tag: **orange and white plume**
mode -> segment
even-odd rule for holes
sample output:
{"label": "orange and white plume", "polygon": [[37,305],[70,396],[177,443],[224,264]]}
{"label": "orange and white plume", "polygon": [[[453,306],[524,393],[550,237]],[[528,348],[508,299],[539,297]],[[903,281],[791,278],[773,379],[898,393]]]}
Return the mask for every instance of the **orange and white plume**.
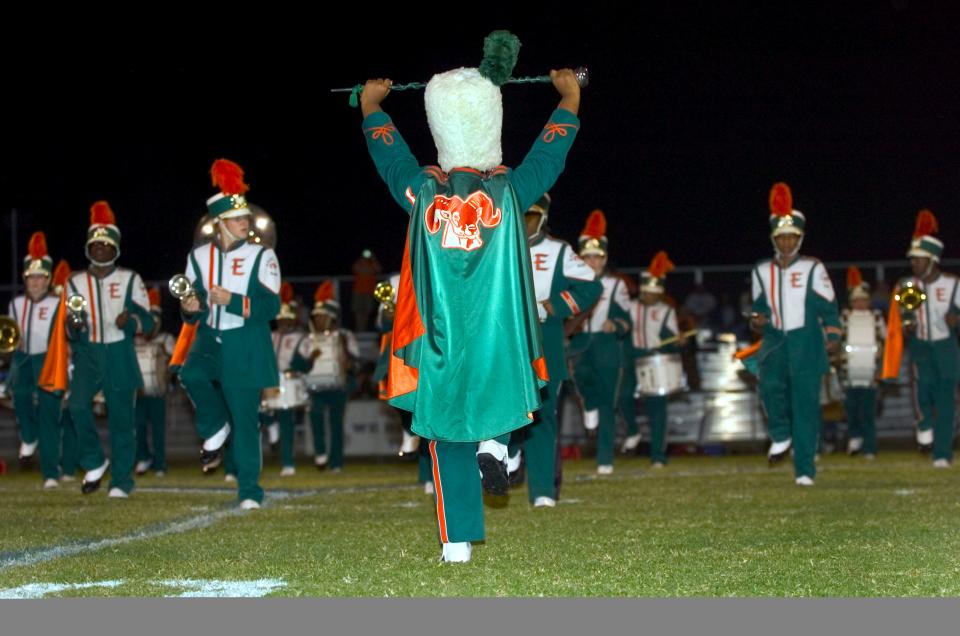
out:
{"label": "orange and white plume", "polygon": [[48,255],[47,245],[45,235],[42,231],[37,231],[32,234],[28,244],[28,253],[31,259],[39,260]]}
{"label": "orange and white plume", "polygon": [[334,290],[332,281],[328,280],[320,284],[316,289],[314,297],[315,302],[320,303],[334,298]]}
{"label": "orange and white plume", "polygon": [[932,235],[937,233],[939,229],[938,222],[934,214],[928,209],[924,209],[919,211],[916,221],[913,237],[918,238],[922,236]]}
{"label": "orange and white plume", "polygon": [[115,216],[108,202],[103,200],[94,203],[90,209],[90,225],[116,225]]}
{"label": "orange and white plume", "polygon": [[861,285],[863,281],[861,271],[857,266],[850,266],[847,271],[847,289],[853,289]]}
{"label": "orange and white plume", "polygon": [[589,215],[581,235],[599,239],[606,235],[607,226],[607,222],[603,211],[599,209],[595,209]]}
{"label": "orange and white plume", "polygon": [[249,190],[249,186],[243,181],[244,173],[243,169],[236,163],[226,159],[216,159],[212,165],[210,172],[213,186],[218,187],[225,195],[237,195],[244,194]]}
{"label": "orange and white plume", "polygon": [[792,213],[793,207],[793,203],[792,194],[790,188],[786,183],[778,182],[773,185],[770,191],[769,198],[769,206],[771,215],[781,217],[788,216]]}
{"label": "orange and white plume", "polygon": [[663,251],[659,251],[652,260],[648,269],[649,274],[654,278],[661,278],[675,269],[675,265],[669,258],[667,252]]}
{"label": "orange and white plume", "polygon": [[294,298],[294,290],[292,286],[289,282],[283,282],[280,289],[280,299],[283,304],[289,304]]}
{"label": "orange and white plume", "polygon": [[57,287],[65,285],[71,273],[71,269],[68,263],[65,259],[61,259],[54,269],[52,277],[52,286]]}

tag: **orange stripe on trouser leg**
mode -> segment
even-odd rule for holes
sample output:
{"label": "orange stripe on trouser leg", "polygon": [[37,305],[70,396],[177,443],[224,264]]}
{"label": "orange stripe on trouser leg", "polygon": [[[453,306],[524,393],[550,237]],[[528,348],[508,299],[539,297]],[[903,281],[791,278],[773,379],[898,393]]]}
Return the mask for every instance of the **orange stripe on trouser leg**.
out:
{"label": "orange stripe on trouser leg", "polygon": [[429,444],[429,448],[432,461],[437,507],[437,515],[441,541],[444,543],[449,543],[446,527],[446,523],[443,498],[443,492],[436,449],[436,441],[432,440]]}

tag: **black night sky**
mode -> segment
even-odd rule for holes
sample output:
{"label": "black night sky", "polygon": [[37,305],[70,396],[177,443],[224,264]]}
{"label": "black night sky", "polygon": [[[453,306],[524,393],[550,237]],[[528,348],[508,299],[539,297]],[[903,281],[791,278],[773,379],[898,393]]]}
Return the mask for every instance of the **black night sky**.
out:
{"label": "black night sky", "polygon": [[[18,209],[20,250],[34,229],[47,231],[52,254],[80,267],[89,205],[98,198],[110,200],[123,233],[122,262],[150,279],[165,279],[182,268],[196,221],[212,191],[207,170],[220,155],[241,163],[251,185],[250,200],[270,211],[279,225],[278,253],[286,276],[348,273],[361,248],[371,247],[388,271],[399,267],[406,218],[372,169],[360,130],[360,113],[327,89],[385,75],[399,82],[426,80],[436,72],[480,63],[483,36],[495,28],[510,28],[523,43],[515,76],[545,74],[551,67],[589,65],[592,79],[581,103],[582,130],[554,194],[551,227],[556,235],[574,242],[588,211],[598,206],[607,212],[613,259],[625,266],[644,266],[657,249],[667,249],[679,265],[748,263],[768,254],[766,194],[773,181],[786,180],[794,190],[795,206],[809,216],[805,251],[827,260],[902,258],[918,208],[929,207],[939,216],[948,256],[960,255],[960,189],[960,74],[957,13],[904,0],[887,0],[856,7],[770,7],[737,12],[703,8],[656,12],[585,4],[576,15],[551,4],[524,15],[488,10],[450,25],[426,8],[414,15],[406,4],[319,23],[305,15],[243,15],[243,30],[194,19],[192,26],[74,36],[54,59],[46,62],[45,43],[25,35],[4,44],[3,148],[0,157],[0,213]],[[550,85],[504,87],[504,163],[517,166],[559,98]],[[419,92],[393,93],[384,104],[422,164],[436,162]],[[10,281],[10,256],[0,259],[0,283]],[[9,222],[0,240],[8,253]]]}

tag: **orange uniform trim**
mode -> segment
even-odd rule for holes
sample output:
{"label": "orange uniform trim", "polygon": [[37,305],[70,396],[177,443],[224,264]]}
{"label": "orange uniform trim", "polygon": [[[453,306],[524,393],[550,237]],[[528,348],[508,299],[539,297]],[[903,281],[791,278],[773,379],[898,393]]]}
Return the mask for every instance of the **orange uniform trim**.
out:
{"label": "orange uniform trim", "polygon": [[393,335],[389,365],[387,395],[388,399],[414,391],[418,385],[418,370],[405,364],[404,360],[396,355],[396,352],[424,335],[426,331],[418,309],[416,295],[413,283],[410,259],[409,231],[405,245],[397,298]]}
{"label": "orange uniform trim", "polygon": [[88,302],[90,310],[91,324],[92,328],[91,333],[91,338],[94,343],[97,339],[96,310],[96,304],[92,284],[92,280],[90,275],[88,272],[86,275],[88,286]]}
{"label": "orange uniform trim", "polygon": [[546,363],[544,358],[542,356],[531,362],[532,366],[536,373],[537,377],[541,380],[545,382],[549,382],[549,376]]}
{"label": "orange uniform trim", "polygon": [[199,323],[191,324],[187,323],[183,323],[176,342],[175,347],[168,366],[171,367],[179,367],[184,364],[195,339]]}
{"label": "orange uniform trim", "polygon": [[734,353],[734,358],[738,360],[744,360],[756,354],[761,348],[763,342],[762,339],[749,346]]}
{"label": "orange uniform trim", "polygon": [[436,451],[436,439],[429,442],[429,449],[431,457],[436,497],[437,513],[438,523],[441,541],[445,544],[449,542],[446,525],[443,492],[438,463],[438,459]]}
{"label": "orange uniform trim", "polygon": [[68,369],[69,353],[69,347],[66,330],[66,286],[65,284],[61,294],[59,311],[53,329],[38,384],[41,389],[51,393],[66,391],[69,383]]}

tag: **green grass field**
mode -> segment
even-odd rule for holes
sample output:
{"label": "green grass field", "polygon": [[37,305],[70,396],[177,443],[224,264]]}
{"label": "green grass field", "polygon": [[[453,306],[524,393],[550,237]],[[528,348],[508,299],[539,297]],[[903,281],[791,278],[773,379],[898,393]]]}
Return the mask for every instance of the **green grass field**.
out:
{"label": "green grass field", "polygon": [[109,500],[103,491],[84,497],[75,483],[44,493],[38,472],[8,474],[0,478],[0,597],[229,595],[426,597],[441,596],[681,597],[694,596],[960,596],[960,469],[934,470],[928,457],[905,451],[883,453],[876,462],[838,456],[823,457],[815,488],[795,487],[789,466],[768,469],[760,456],[677,458],[665,470],[653,471],[645,460],[618,458],[614,476],[595,478],[591,461],[567,462],[561,501],[555,509],[531,509],[524,488],[486,506],[487,543],[475,547],[470,564],[440,564],[432,499],[415,483],[416,467],[409,464],[350,464],[342,474],[317,473],[304,465],[295,478],[278,478],[278,466],[265,466],[266,507],[241,513],[221,476],[204,478],[196,465],[177,467],[163,479],[145,475],[130,500]]}

